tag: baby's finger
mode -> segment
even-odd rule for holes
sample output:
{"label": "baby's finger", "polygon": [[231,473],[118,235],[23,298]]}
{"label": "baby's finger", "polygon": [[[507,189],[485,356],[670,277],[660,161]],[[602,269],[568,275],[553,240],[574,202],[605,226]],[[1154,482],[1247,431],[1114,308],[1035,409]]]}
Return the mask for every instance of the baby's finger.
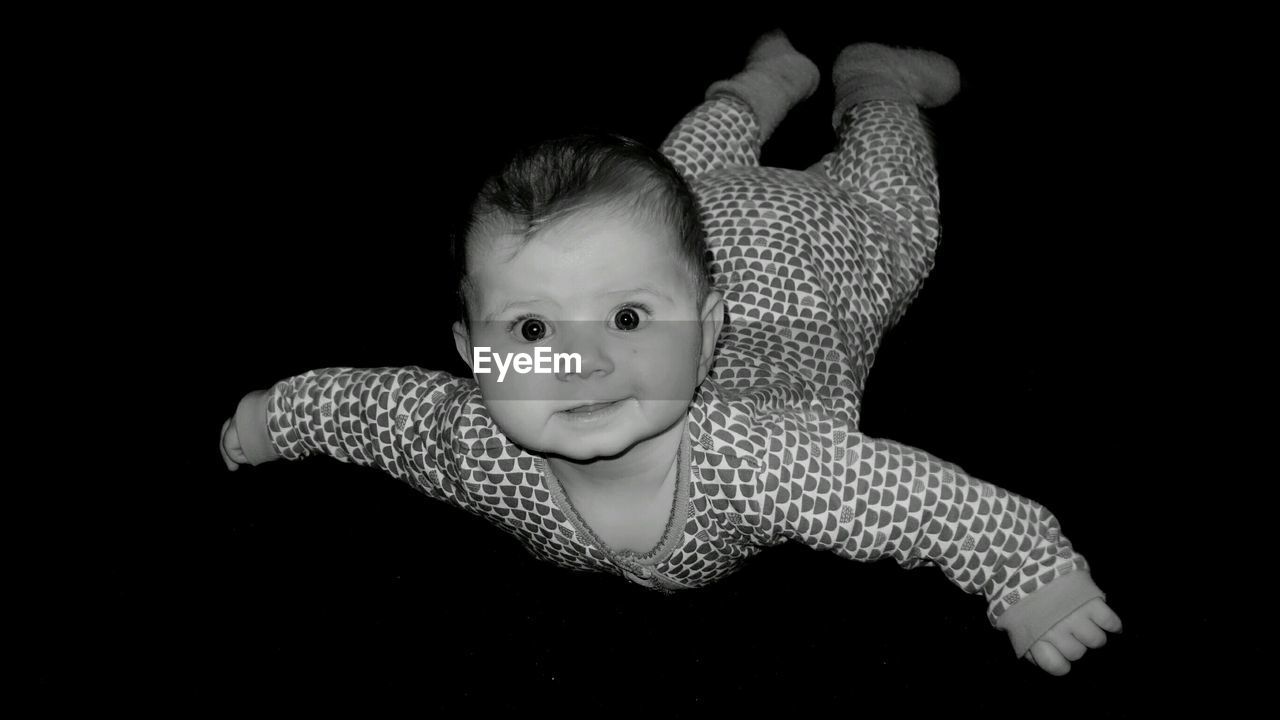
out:
{"label": "baby's finger", "polygon": [[225,465],[229,471],[236,471],[239,466],[229,456],[225,449],[220,446],[220,453]]}
{"label": "baby's finger", "polygon": [[1086,653],[1087,649],[1084,644],[1077,640],[1063,624],[1051,630],[1042,638],[1054,646],[1067,661],[1075,661],[1079,659]]}
{"label": "baby's finger", "polygon": [[1109,632],[1118,633],[1122,633],[1122,624],[1118,616],[1101,600],[1097,600],[1087,606],[1087,616],[1097,625],[1101,628]]}
{"label": "baby's finger", "polygon": [[1035,663],[1043,670],[1055,676],[1061,676],[1067,674],[1070,669],[1070,664],[1053,645],[1044,640],[1039,640],[1032,647],[1030,653]]}
{"label": "baby's finger", "polygon": [[1081,643],[1089,648],[1099,648],[1106,644],[1107,640],[1106,633],[1092,621],[1087,619],[1084,619],[1074,624],[1070,629],[1072,636]]}
{"label": "baby's finger", "polygon": [[228,438],[227,437],[232,422],[229,417],[224,423],[220,435],[219,451],[224,463],[230,471],[236,471],[239,466],[230,456],[226,447]]}

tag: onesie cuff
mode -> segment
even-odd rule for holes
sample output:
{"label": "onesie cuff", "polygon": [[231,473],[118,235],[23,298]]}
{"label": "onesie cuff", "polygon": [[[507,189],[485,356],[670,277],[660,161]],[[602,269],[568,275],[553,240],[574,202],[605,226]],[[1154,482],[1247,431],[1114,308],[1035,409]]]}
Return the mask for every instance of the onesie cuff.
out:
{"label": "onesie cuff", "polygon": [[1095,585],[1087,571],[1077,570],[1054,580],[1007,609],[996,621],[996,627],[1008,631],[1016,656],[1020,658],[1026,654],[1033,644],[1061,620],[1093,599],[1101,597],[1105,599],[1105,594]]}
{"label": "onesie cuff", "polygon": [[267,404],[271,390],[261,390],[244,395],[236,411],[235,424],[241,448],[251,465],[257,465],[278,459],[280,456],[273,446],[267,426]]}

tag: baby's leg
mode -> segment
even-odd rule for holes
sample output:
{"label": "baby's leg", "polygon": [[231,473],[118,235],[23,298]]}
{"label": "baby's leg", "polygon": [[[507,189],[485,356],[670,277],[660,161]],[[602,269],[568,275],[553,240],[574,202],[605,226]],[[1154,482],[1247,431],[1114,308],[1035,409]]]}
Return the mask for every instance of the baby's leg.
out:
{"label": "baby's leg", "polygon": [[817,66],[794,49],[781,31],[763,35],[752,48],[745,69],[732,78],[714,83],[708,89],[705,102],[688,114],[669,135],[662,146],[662,151],[689,180],[727,166],[758,166],[760,148],[790,109],[815,91],[820,77]]}
{"label": "baby's leg", "polygon": [[918,110],[946,103],[959,89],[959,74],[951,60],[935,53],[892,48],[871,43],[847,47],[838,58],[833,73],[836,91],[833,121],[839,140],[836,150],[824,157],[817,169],[852,194],[857,203],[868,208],[876,242],[887,257],[893,292],[889,321],[896,322],[932,266],[939,234],[937,177],[929,134]]}

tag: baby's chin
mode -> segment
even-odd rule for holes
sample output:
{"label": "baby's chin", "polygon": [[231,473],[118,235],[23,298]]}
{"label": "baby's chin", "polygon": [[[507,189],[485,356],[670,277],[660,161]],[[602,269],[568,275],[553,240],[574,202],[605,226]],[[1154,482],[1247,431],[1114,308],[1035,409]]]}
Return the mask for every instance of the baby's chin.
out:
{"label": "baby's chin", "polygon": [[508,439],[528,451],[538,455],[558,457],[582,463],[621,457],[641,443],[660,434],[651,428],[636,428],[626,432],[593,433],[589,435],[578,435],[563,431],[537,434],[531,437],[523,437],[518,434],[508,434]]}
{"label": "baby's chin", "polygon": [[525,445],[514,439],[513,440],[527,449],[539,455],[559,457],[577,462],[587,462],[610,459],[620,457],[651,436],[643,433],[634,437],[604,438],[593,438],[589,441],[584,441],[573,438],[555,440],[535,441]]}

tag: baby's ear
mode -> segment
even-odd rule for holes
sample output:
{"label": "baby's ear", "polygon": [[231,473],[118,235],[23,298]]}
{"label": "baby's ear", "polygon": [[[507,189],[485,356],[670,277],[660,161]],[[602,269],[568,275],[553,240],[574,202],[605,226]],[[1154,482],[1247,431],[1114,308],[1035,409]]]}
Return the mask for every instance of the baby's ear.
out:
{"label": "baby's ear", "polygon": [[460,320],[453,323],[453,331],[456,349],[469,368],[472,368],[472,349],[468,331],[466,325]]}
{"label": "baby's ear", "polygon": [[725,307],[722,295],[716,291],[710,291],[705,300],[700,315],[702,326],[702,344],[699,362],[699,370],[700,378],[705,378],[713,363],[715,350],[724,322]]}

